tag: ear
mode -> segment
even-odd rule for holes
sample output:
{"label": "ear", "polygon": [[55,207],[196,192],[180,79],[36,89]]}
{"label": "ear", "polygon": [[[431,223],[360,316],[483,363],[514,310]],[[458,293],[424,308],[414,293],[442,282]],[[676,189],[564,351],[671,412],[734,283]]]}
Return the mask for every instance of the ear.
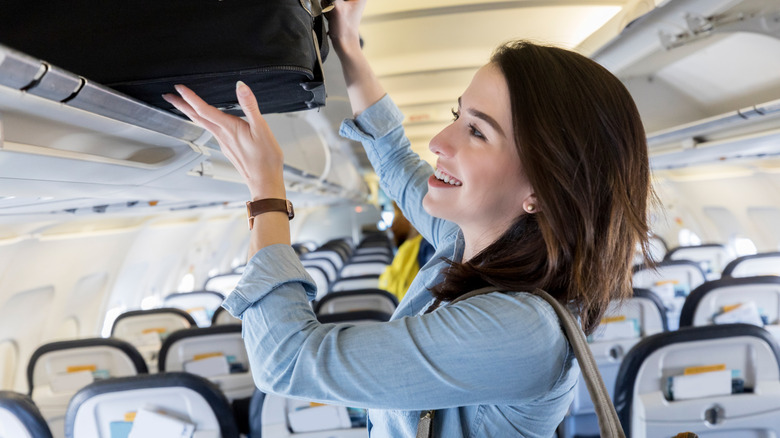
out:
{"label": "ear", "polygon": [[523,210],[528,214],[533,214],[538,212],[539,208],[537,200],[534,194],[530,194],[523,202]]}

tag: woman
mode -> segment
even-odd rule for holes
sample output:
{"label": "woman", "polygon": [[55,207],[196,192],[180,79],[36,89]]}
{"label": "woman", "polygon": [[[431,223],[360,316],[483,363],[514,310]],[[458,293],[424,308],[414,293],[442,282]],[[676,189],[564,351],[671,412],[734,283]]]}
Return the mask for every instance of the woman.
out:
{"label": "woman", "polygon": [[[650,191],[647,152],[641,123],[630,95],[615,77],[590,60],[567,51],[517,42],[501,47],[476,75],[457,103],[451,123],[429,143],[437,158],[435,171],[411,151],[401,126],[402,116],[381,87],[360,50],[358,27],[365,1],[338,1],[329,18],[331,40],[342,64],[355,119],[343,122],[341,134],[363,142],[384,188],[420,233],[436,247],[436,255],[422,268],[390,323],[359,326],[318,324],[306,299],[314,297],[314,286],[290,247],[289,221],[283,212],[256,215],[251,240],[251,259],[240,283],[223,304],[232,314],[243,319],[244,336],[255,380],[261,390],[323,402],[369,408],[370,436],[414,436],[421,410],[436,409],[435,428],[442,437],[477,436],[550,437],[567,411],[578,375],[571,351],[552,308],[540,298],[524,292],[540,287],[574,309],[588,333],[597,325],[609,301],[630,294],[630,264],[636,243],[647,246],[646,204]],[[281,151],[261,116],[251,91],[240,83],[236,91],[248,121],[222,114],[182,86],[166,98],[197,123],[214,133],[226,154],[246,180],[253,199],[284,198]],[[450,306],[446,302],[487,284],[503,291],[477,296]]]}

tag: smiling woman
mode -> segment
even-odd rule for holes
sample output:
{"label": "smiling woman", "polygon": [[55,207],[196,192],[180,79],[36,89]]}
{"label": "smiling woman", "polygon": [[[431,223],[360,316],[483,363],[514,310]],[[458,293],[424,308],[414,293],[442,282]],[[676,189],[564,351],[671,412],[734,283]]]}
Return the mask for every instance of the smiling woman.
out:
{"label": "smiling woman", "polygon": [[[341,135],[362,143],[386,193],[395,200],[411,223],[437,250],[433,258],[420,270],[390,322],[366,325],[320,324],[306,300],[316,297],[316,287],[290,246],[288,217],[276,211],[256,215],[247,267],[241,280],[222,306],[244,322],[243,332],[256,385],[263,391],[322,402],[370,408],[368,424],[370,436],[415,436],[421,411],[436,408],[435,428],[441,436],[499,436],[550,437],[568,409],[578,375],[571,348],[549,303],[530,292],[540,287],[576,311],[586,332],[593,330],[610,300],[627,296],[635,246],[647,247],[646,207],[650,191],[646,144],[636,108],[621,82],[592,61],[566,50],[520,42],[503,45],[477,73],[459,99],[452,123],[431,140],[429,148],[436,157],[436,171],[412,151],[402,126],[403,117],[376,78],[361,50],[358,28],[365,1],[338,1],[329,18],[331,40],[342,65],[354,116],[342,123]],[[282,154],[249,89],[238,83],[237,93],[247,121],[223,114],[184,87],[165,97],[194,121],[214,133],[223,150],[243,176],[254,200],[286,197],[281,175]],[[445,306],[440,305],[486,285],[497,291]]]}
{"label": "smiling woman", "polygon": [[[625,243],[634,242],[646,249],[646,208],[651,196],[649,166],[643,127],[632,98],[617,78],[593,61],[569,51],[518,41],[499,47],[488,64],[478,72],[460,102],[469,102],[463,115],[431,141],[431,150],[438,156],[437,167],[460,165],[486,187],[482,193],[473,193],[464,204],[475,209],[433,210],[429,206],[440,193],[431,189],[423,202],[430,213],[457,222],[465,236],[467,253],[464,263],[453,263],[444,280],[433,288],[435,297],[449,301],[469,290],[489,285],[517,290],[545,289],[564,303],[576,305],[587,333],[597,325],[611,299],[625,298],[630,289],[630,261],[633,249]],[[452,150],[443,139],[462,122],[460,147]],[[488,244],[475,244],[469,253],[469,241],[477,242],[476,235]],[[475,143],[483,145],[473,157],[469,156]],[[482,228],[468,229],[482,217]],[[441,204],[450,207],[458,204],[451,199]]]}

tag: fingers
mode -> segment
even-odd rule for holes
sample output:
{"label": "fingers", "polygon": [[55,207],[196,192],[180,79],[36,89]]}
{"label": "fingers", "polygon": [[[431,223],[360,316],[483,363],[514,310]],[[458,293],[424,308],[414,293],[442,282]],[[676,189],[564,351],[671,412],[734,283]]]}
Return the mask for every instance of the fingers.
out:
{"label": "fingers", "polygon": [[224,113],[218,109],[210,105],[198,96],[197,94],[187,87],[179,84],[174,86],[176,90],[184,101],[196,112],[196,114],[207,121],[227,129],[235,123],[235,117]]}
{"label": "fingers", "polygon": [[249,123],[253,128],[264,121],[260,112],[256,97],[250,88],[243,81],[238,81],[236,85],[236,92],[239,103]]}
{"label": "fingers", "polygon": [[163,94],[162,98],[175,107],[191,120],[197,124],[208,130],[213,134],[220,129],[220,127],[199,116],[197,112],[184,100],[180,97],[171,93]]}

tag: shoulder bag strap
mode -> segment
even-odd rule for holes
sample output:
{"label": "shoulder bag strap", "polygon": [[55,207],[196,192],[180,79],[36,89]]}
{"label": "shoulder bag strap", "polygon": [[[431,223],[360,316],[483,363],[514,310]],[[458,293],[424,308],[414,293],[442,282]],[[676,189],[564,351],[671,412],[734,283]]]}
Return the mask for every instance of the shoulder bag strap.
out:
{"label": "shoulder bag strap", "polygon": [[[544,299],[551,305],[557,314],[566,336],[578,361],[599,421],[600,436],[604,438],[626,438],[621,426],[616,412],[599,372],[591,351],[587,344],[585,337],[576,320],[568,309],[542,289],[536,289],[532,293]],[[433,411],[424,411],[421,415],[421,420],[418,424],[417,438],[432,437],[432,423]],[[467,293],[450,302],[452,304],[480,294],[504,291],[495,287],[485,287]]]}
{"label": "shoulder bag strap", "polygon": [[542,289],[537,289],[532,292],[547,301],[553,308],[558,316],[567,338],[575,353],[598,419],[601,437],[608,438],[626,438],[620,423],[616,411],[599,372],[594,358],[579,324],[568,309]]}

